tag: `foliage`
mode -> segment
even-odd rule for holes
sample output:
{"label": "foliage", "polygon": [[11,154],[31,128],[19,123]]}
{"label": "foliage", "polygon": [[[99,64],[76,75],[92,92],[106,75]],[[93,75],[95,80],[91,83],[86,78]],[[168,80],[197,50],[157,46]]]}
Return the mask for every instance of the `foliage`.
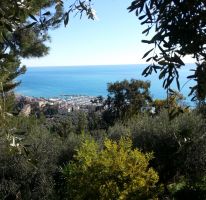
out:
{"label": "foliage", "polygon": [[[0,199],[152,199],[159,198],[184,199],[206,199],[206,186],[205,182],[206,172],[206,133],[205,119],[194,110],[189,110],[179,106],[178,102],[183,97],[169,88],[174,79],[180,89],[178,70],[184,65],[182,58],[187,55],[191,55],[197,60],[197,66],[193,74],[187,78],[196,80],[197,84],[191,91],[199,101],[199,109],[205,110],[206,83],[205,78],[206,67],[205,60],[206,55],[205,50],[205,2],[197,0],[191,1],[134,0],[129,8],[130,12],[135,10],[142,23],[149,25],[142,34],[148,34],[155,29],[154,36],[149,40],[143,40],[144,43],[153,44],[154,47],[142,56],[152,63],[142,73],[146,76],[160,69],[159,79],[164,79],[163,86],[169,91],[167,100],[156,101],[152,103],[158,110],[157,115],[150,116],[139,111],[151,102],[149,90],[150,83],[136,80],[125,81],[107,84],[109,93],[106,103],[108,109],[103,115],[105,122],[102,118],[101,111],[88,113],[82,112],[72,112],[67,117],[55,115],[50,119],[31,117],[12,116],[14,95],[12,91],[21,82],[15,81],[17,77],[25,72],[25,67],[21,65],[21,58],[40,57],[46,55],[49,49],[45,42],[50,40],[48,31],[59,27],[62,21],[66,27],[72,14],[87,15],[90,19],[95,19],[95,13],[91,6],[91,1],[75,1],[66,8],[62,0],[43,0],[38,2],[34,0],[16,1],[8,0],[0,2],[0,160]],[[94,100],[97,105],[105,102],[101,96]],[[47,109],[44,114],[57,114],[55,109]],[[164,184],[164,194],[159,193],[159,182]],[[166,107],[173,112],[173,117],[169,116]],[[106,127],[105,121],[109,124],[115,124],[111,127]],[[63,174],[58,171],[61,166]],[[110,139],[105,139],[106,134]],[[86,134],[90,131],[90,135]]]}
{"label": "foliage", "polygon": [[122,123],[124,122],[119,122],[118,124],[117,122],[111,127],[109,127],[107,133],[108,133],[108,137],[113,140],[116,141],[120,140],[121,137],[131,137],[131,135],[130,128],[126,126],[124,126],[126,125]]}
{"label": "foliage", "polygon": [[[71,159],[74,153],[74,149],[78,147],[82,136],[71,134],[66,137],[68,138],[60,138],[57,133],[51,133],[44,125],[44,119],[37,119],[33,117],[26,118],[18,116],[19,117],[11,117],[7,119],[7,124],[0,124],[0,199],[16,199],[17,197],[20,199],[58,199],[56,195],[60,195],[58,186],[60,177],[58,173],[60,165],[63,165]],[[61,179],[61,184],[65,183]],[[13,137],[15,142],[13,144]]]}
{"label": "foliage", "polygon": [[[36,126],[36,125],[27,124],[32,129],[25,131],[26,126],[16,129],[7,128],[8,131],[7,138],[3,137],[0,138],[1,145],[0,156],[0,177],[1,199],[17,199],[15,198],[24,199],[41,199],[50,198],[53,194],[53,189],[54,185],[52,175],[57,169],[56,162],[60,143],[53,137],[44,129],[40,125]],[[13,124],[10,120],[10,126],[22,126],[18,123],[20,123],[19,116]],[[24,122],[24,126],[26,125],[26,120],[22,119]]]}
{"label": "foliage", "polygon": [[100,104],[103,104],[104,102],[104,97],[100,95],[101,96],[98,96],[92,100],[90,101],[94,104],[98,104],[96,105]]}
{"label": "foliage", "polygon": [[106,104],[108,108],[104,115],[107,122],[111,124],[112,123],[117,119],[122,119],[130,117],[135,114],[136,114],[140,111],[142,107],[147,106],[150,101],[151,101],[151,97],[149,91],[150,84],[151,83],[138,80],[131,79],[130,81],[125,80],[120,82],[118,81],[114,83],[109,83],[108,86],[108,90],[109,94],[106,101]]}
{"label": "foliage", "polygon": [[195,74],[188,77],[197,81],[197,86],[192,87],[191,94],[194,93],[200,100],[205,97],[205,91],[200,89],[205,87],[205,81],[201,81],[205,76],[203,70],[206,55],[205,48],[206,41],[205,34],[206,27],[205,14],[205,10],[206,2],[198,0],[190,1],[178,0],[174,1],[150,0],[133,0],[129,8],[129,11],[135,11],[142,25],[147,25],[147,28],[142,33],[147,35],[151,32],[154,33],[153,37],[148,40],[143,40],[141,41],[147,44],[154,44],[153,48],[146,52],[143,58],[147,58],[146,62],[152,62],[143,72],[143,75],[146,76],[150,74],[154,71],[160,70],[159,78],[164,79],[163,86],[164,88],[168,88],[175,79],[179,90],[180,89],[179,78],[179,74],[178,70],[184,65],[182,58],[187,55],[192,55],[195,59],[197,63],[197,69],[195,70]]}
{"label": "foliage", "polygon": [[51,133],[56,134],[57,134],[61,137],[63,137],[65,138],[69,136],[69,134],[73,133],[74,131],[74,127],[72,123],[72,120],[70,116],[68,116],[54,115],[56,116],[52,118],[48,118],[45,123],[45,126],[49,129]]}
{"label": "foliage", "polygon": [[77,112],[77,121],[76,132],[80,134],[80,133],[84,133],[87,129],[88,125],[87,114],[83,112],[79,111],[81,112]]}
{"label": "foliage", "polygon": [[[9,112],[12,110],[8,108],[10,107],[14,107],[14,95],[12,92],[13,89],[20,84],[20,81],[15,80],[18,76],[24,73],[25,73],[26,69],[25,66],[21,67],[20,66],[20,61],[18,57],[14,57],[16,56],[10,54],[9,59],[1,59],[0,62],[0,107],[2,108],[0,111],[0,113],[4,114],[5,112]],[[13,105],[11,105],[11,103],[13,100]]]}
{"label": "foliage", "polygon": [[155,109],[155,113],[157,114],[161,112],[162,110],[167,109],[168,111],[170,120],[174,119],[176,117],[181,114],[187,112],[185,113],[190,112],[190,106],[188,106],[183,102],[184,98],[183,95],[178,92],[171,89],[168,90],[168,95],[166,99],[155,99],[152,103],[152,104]]}
{"label": "foliage", "polygon": [[100,111],[90,111],[88,114],[88,127],[90,131],[94,130],[105,129],[106,125],[102,118],[102,112]]}
{"label": "foliage", "polygon": [[68,184],[68,199],[144,199],[155,198],[156,196],[154,192],[156,184],[158,180],[158,175],[153,169],[148,166],[150,161],[153,157],[151,153],[143,154],[137,149],[132,150],[132,143],[130,139],[126,138],[122,138],[118,143],[112,141],[107,138],[104,142],[104,148],[100,149],[97,143],[93,140],[88,140],[84,141],[76,153],[74,162],[69,163],[63,170],[65,176]]}
{"label": "foliage", "polygon": [[201,62],[203,63],[197,64],[197,69],[195,71],[193,76],[192,76],[197,83],[197,85],[193,87],[191,92],[195,92],[196,96],[195,96],[196,98],[194,99],[199,100],[199,105],[200,103],[199,107],[200,106],[202,105],[200,104],[205,104],[206,92],[205,86],[206,84],[205,78],[206,72],[206,62]]}
{"label": "foliage", "polygon": [[15,56],[28,57],[32,56],[39,57],[45,55],[49,49],[43,43],[49,39],[48,34],[48,30],[52,28],[52,29],[57,28],[62,21],[64,22],[65,26],[67,25],[69,20],[69,16],[74,12],[78,12],[82,15],[84,12],[89,18],[94,19],[94,12],[91,7],[91,1],[75,1],[69,6],[68,11],[64,13],[64,2],[60,0],[52,1],[54,0],[43,0],[38,3],[34,0],[30,1],[18,1],[14,4],[12,0],[8,1],[2,1],[0,5],[1,5],[0,16],[0,30],[1,36],[0,40],[1,48],[1,54],[2,58],[8,59],[8,50],[15,53],[14,57]]}
{"label": "foliage", "polygon": [[204,176],[201,181],[193,183],[193,184],[185,182],[185,184],[183,181],[182,186],[180,182],[180,184],[175,184],[180,186],[180,188],[177,187],[173,194],[175,199],[179,200],[184,199],[192,200],[194,199],[201,200],[206,198],[205,180]]}
{"label": "foliage", "polygon": [[2,85],[1,89],[1,93],[10,91],[21,82],[14,82],[14,79],[21,74],[25,72],[25,66],[20,67],[20,57],[39,57],[47,54],[48,50],[44,43],[48,39],[47,34],[38,28],[37,26],[28,28],[26,26],[30,23],[29,19],[29,15],[36,14],[39,10],[47,7],[51,5],[48,0],[41,1],[41,3],[37,4],[33,1],[27,1],[21,2],[21,1],[14,3],[10,1],[1,1],[0,6],[1,4],[0,17],[1,15],[0,22],[0,69],[1,75],[0,80]]}
{"label": "foliage", "polygon": [[[91,1],[75,1],[69,6],[68,11],[64,13],[64,2],[60,0],[52,1],[54,0],[43,0],[38,3],[34,0],[30,1],[17,1],[14,5],[12,0],[8,1],[2,1],[0,14],[1,14],[0,22],[0,27],[1,39],[2,45],[12,48],[16,54],[19,54],[25,57],[29,56],[31,54],[25,54],[21,51],[28,47],[28,39],[30,39],[30,46],[34,46],[31,48],[36,50],[36,45],[42,46],[42,42],[48,39],[47,33],[49,28],[57,28],[62,21],[67,25],[69,20],[69,16],[74,12],[78,12],[81,14],[85,13],[89,18],[94,19],[94,12],[91,7]],[[25,40],[27,41],[25,44]],[[5,56],[6,54],[2,54]]]}
{"label": "foliage", "polygon": [[67,11],[64,11],[64,5],[63,1],[59,0],[41,0],[38,4],[35,0],[27,1],[29,0],[21,1],[17,1],[9,0],[7,1],[1,1],[0,4],[0,70],[0,101],[0,105],[3,111],[6,111],[5,104],[5,94],[15,88],[21,82],[16,81],[15,78],[24,73],[26,69],[25,66],[21,66],[20,58],[41,57],[47,55],[49,50],[48,46],[45,43],[51,40],[47,32],[51,29],[59,28],[59,26],[63,21],[65,26],[69,23],[69,16],[74,13],[82,15],[84,12],[90,19],[94,19],[95,15],[94,11],[91,7],[91,1],[74,1],[69,7]]}
{"label": "foliage", "polygon": [[110,137],[118,139],[117,132],[122,134],[122,130],[127,130],[130,134],[135,147],[143,150],[143,152],[154,151],[154,158],[151,163],[151,164],[159,174],[160,180],[165,186],[165,193],[170,194],[168,185],[179,183],[182,179],[187,180],[187,187],[193,187],[197,183],[201,177],[205,176],[205,165],[206,161],[205,146],[206,143],[205,134],[206,127],[205,122],[201,115],[194,111],[179,114],[177,117],[172,120],[169,118],[167,110],[162,110],[157,116],[149,116],[145,114],[138,115],[130,119],[123,123],[119,122],[109,129]]}

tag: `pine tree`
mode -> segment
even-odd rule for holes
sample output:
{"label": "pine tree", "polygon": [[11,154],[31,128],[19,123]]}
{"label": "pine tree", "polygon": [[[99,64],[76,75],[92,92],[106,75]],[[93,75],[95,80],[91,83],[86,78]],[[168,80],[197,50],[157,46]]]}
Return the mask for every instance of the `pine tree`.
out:
{"label": "pine tree", "polygon": [[[5,96],[21,83],[14,81],[16,77],[25,72],[26,69],[25,66],[21,66],[21,58],[40,57],[47,55],[50,48],[44,43],[50,39],[48,34],[48,30],[51,29],[58,28],[61,22],[64,22],[65,26],[68,24],[69,19],[69,15],[77,10],[82,15],[84,11],[88,17],[94,19],[92,10],[90,6],[91,2],[79,1],[74,1],[74,3],[69,6],[68,11],[64,11],[64,5],[63,1],[59,0],[43,0],[39,1],[33,0],[15,0],[17,1],[9,0],[0,1],[0,97],[0,102],[4,102],[5,105]],[[3,104],[1,107],[5,107]]]}

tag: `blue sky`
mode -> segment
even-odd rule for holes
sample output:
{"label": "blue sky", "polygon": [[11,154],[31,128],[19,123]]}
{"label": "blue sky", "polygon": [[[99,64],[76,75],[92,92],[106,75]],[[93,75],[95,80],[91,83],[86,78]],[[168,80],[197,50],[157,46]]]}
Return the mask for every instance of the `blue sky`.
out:
{"label": "blue sky", "polygon": [[141,58],[146,47],[141,42],[142,35],[141,34],[142,27],[140,27],[137,18],[133,13],[128,13],[127,8],[130,4],[132,0],[93,0],[95,10],[99,19],[94,21],[88,19],[84,16],[80,21],[79,17],[71,17],[69,24],[66,28],[63,26],[56,30],[50,31],[51,43],[49,43],[50,49],[49,55],[42,58],[28,59],[23,60],[23,64],[30,66],[59,66],[82,65],[119,64],[129,64],[142,63]]}
{"label": "blue sky", "polygon": [[28,66],[63,66],[86,65],[98,65],[121,64],[130,64],[145,63],[141,58],[146,51],[152,47],[141,43],[141,40],[145,37],[141,34],[143,29],[145,28],[140,26],[137,18],[134,13],[128,13],[127,8],[130,4],[132,0],[93,0],[96,12],[99,19],[94,21],[89,20],[85,17],[80,20],[79,17],[71,17],[69,24],[66,28],[63,26],[56,30],[50,31],[51,43],[49,43],[50,49],[49,55],[42,58],[28,59],[24,59],[22,63]]}

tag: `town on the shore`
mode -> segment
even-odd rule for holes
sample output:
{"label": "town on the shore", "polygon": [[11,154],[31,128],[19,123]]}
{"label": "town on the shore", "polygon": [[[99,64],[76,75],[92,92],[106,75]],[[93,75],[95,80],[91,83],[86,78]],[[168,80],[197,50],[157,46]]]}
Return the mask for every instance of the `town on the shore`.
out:
{"label": "town on the shore", "polygon": [[89,96],[83,95],[62,95],[59,97],[48,98],[40,97],[35,97],[25,96],[18,94],[15,95],[16,102],[20,111],[20,115],[28,116],[32,113],[37,115],[41,112],[43,112],[47,117],[51,116],[55,114],[58,114],[65,115],[73,111],[81,110],[86,112],[104,109],[104,105],[103,104],[104,98],[100,96],[98,97]]}

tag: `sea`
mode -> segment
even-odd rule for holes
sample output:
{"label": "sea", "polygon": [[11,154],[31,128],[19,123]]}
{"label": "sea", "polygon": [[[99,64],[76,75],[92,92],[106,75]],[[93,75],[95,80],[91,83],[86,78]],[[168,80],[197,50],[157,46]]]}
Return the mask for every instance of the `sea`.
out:
{"label": "sea", "polygon": [[[38,67],[28,67],[26,73],[17,78],[21,81],[21,85],[17,87],[15,92],[26,96],[41,97],[49,98],[54,97],[60,97],[64,95],[78,95],[97,96],[101,95],[105,98],[108,94],[107,89],[108,83],[113,83],[117,81],[127,80],[134,79],[142,80],[151,82],[151,86],[150,91],[153,98],[162,99],[166,97],[166,91],[162,87],[162,80],[159,81],[158,74],[154,73],[147,77],[142,77],[142,72],[147,65],[141,64],[131,65],[113,65],[81,66],[74,66]],[[194,68],[194,64],[186,64],[180,71],[180,77],[181,93],[186,97],[186,101],[190,102],[191,97],[188,96],[190,89],[188,88],[195,84],[194,81],[188,81],[187,76],[193,74],[190,70]],[[173,89],[178,89],[174,83],[172,86]]]}

